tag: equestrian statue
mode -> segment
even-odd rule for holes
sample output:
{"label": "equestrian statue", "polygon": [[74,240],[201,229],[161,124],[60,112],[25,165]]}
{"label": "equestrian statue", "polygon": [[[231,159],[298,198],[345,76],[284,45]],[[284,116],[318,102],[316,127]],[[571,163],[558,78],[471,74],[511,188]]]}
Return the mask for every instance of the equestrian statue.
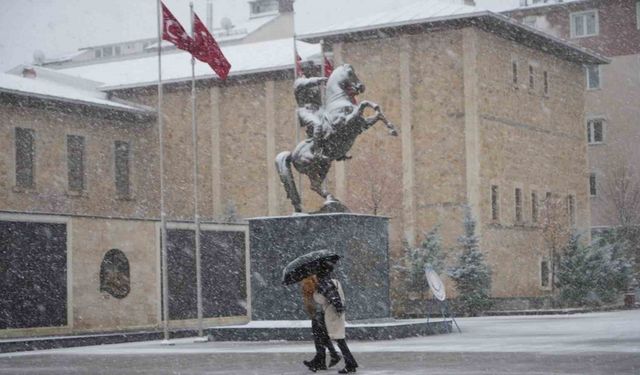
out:
{"label": "equestrian statue", "polygon": [[[300,142],[292,152],[284,151],[277,155],[275,162],[277,170],[287,194],[293,205],[296,212],[302,212],[302,202],[296,186],[291,166],[295,167],[298,172],[309,177],[311,189],[320,195],[325,199],[325,207],[336,204],[346,211],[346,207],[342,206],[327,189],[324,182],[333,161],[343,161],[352,158],[348,154],[358,135],[380,121],[384,123],[391,135],[397,136],[397,130],[386,118],[378,104],[365,100],[358,103],[355,96],[365,91],[365,86],[360,81],[351,65],[346,64],[335,68],[329,78],[319,77],[298,77],[294,84],[294,93],[298,107],[297,112],[299,125],[306,130],[307,139]],[[365,108],[370,108],[376,113],[371,116],[364,117]],[[326,89],[323,101],[322,89],[326,82]]]}

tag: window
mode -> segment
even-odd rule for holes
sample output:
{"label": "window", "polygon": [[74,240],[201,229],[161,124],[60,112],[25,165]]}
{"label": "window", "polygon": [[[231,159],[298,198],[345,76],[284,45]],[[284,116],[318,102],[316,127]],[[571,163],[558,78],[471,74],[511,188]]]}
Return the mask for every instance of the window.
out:
{"label": "window", "polygon": [[533,224],[538,222],[538,217],[539,213],[538,212],[538,203],[537,194],[534,190],[531,194],[531,208],[532,220]]}
{"label": "window", "polygon": [[550,272],[549,261],[547,260],[542,260],[540,263],[540,285],[542,288],[546,288],[550,287]]}
{"label": "window", "polygon": [[108,293],[114,297],[120,299],[124,298],[130,293],[130,269],[129,262],[126,256],[121,250],[115,249],[110,249],[105,255],[100,267],[100,290]]}
{"label": "window", "polygon": [[119,198],[127,199],[130,198],[130,147],[129,143],[122,141],[115,141],[115,177],[116,193]]}
{"label": "window", "polygon": [[570,225],[573,226],[575,225],[575,200],[573,195],[568,195],[567,198],[567,213],[569,220]]}
{"label": "window", "polygon": [[545,71],[543,73],[543,85],[544,95],[548,95],[549,93],[549,86],[548,77],[548,73],[549,72]]}
{"label": "window", "polygon": [[492,184],[491,189],[491,210],[492,220],[494,221],[498,221],[499,219],[499,201],[498,186]]}
{"label": "window", "polygon": [[589,65],[585,67],[587,84],[587,89],[591,90],[600,88],[600,81],[601,81],[600,77],[601,73],[600,69],[600,65]]}
{"label": "window", "polygon": [[103,57],[109,57],[113,56],[113,47],[109,46],[110,47],[106,47],[102,48],[102,51]]}
{"label": "window", "polygon": [[636,3],[636,15],[637,25],[637,29],[640,29],[640,0],[637,0]]}
{"label": "window", "polygon": [[16,187],[26,189],[35,187],[35,132],[33,129],[19,128],[15,128],[15,157]]}
{"label": "window", "polygon": [[595,10],[590,10],[571,14],[571,37],[576,38],[592,36],[598,35],[599,31],[598,20],[598,12]]}
{"label": "window", "polygon": [[533,90],[535,87],[535,86],[534,67],[531,65],[529,65],[529,89]]}
{"label": "window", "polygon": [[523,19],[523,23],[528,26],[532,27],[536,27],[537,16],[528,16]]}
{"label": "window", "polygon": [[516,88],[518,84],[518,65],[517,61],[512,61],[512,78],[513,84]]}
{"label": "window", "polygon": [[589,119],[587,122],[587,139],[589,144],[596,144],[604,142],[604,119]]}
{"label": "window", "polygon": [[258,0],[249,2],[251,10],[251,16],[257,16],[264,13],[268,13],[278,11],[279,7],[278,1],[270,0]]}
{"label": "window", "polygon": [[522,223],[522,189],[520,188],[516,188],[515,191],[515,219],[516,223]]}
{"label": "window", "polygon": [[119,46],[115,46],[115,54],[116,56],[120,56],[121,54],[121,47]]}
{"label": "window", "polygon": [[590,194],[592,196],[596,196],[597,194],[597,187],[596,174],[591,172],[589,180]]}
{"label": "window", "polygon": [[95,58],[101,58],[102,56],[102,50],[98,49],[94,51],[95,55]]}
{"label": "window", "polygon": [[84,136],[67,135],[67,158],[68,180],[68,190],[75,192],[80,192],[85,189],[84,178],[85,169],[84,167],[85,147]]}

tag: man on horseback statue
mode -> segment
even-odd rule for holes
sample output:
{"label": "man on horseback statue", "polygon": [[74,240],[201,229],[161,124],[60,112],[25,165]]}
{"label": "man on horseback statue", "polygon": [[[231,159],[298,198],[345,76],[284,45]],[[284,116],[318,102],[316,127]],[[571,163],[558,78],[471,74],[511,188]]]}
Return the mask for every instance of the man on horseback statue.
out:
{"label": "man on horseback statue", "polygon": [[294,94],[298,106],[297,111],[299,125],[304,128],[307,136],[306,142],[313,142],[312,151],[314,155],[321,158],[324,157],[322,153],[322,142],[326,133],[330,130],[324,122],[322,102],[322,84],[327,82],[327,78],[321,77],[298,77],[294,83]]}
{"label": "man on horseback statue", "polygon": [[[324,182],[333,161],[348,160],[347,153],[353,145],[358,135],[379,121],[385,124],[391,135],[397,136],[396,128],[386,119],[378,104],[365,100],[357,104],[356,95],[364,92],[364,85],[360,82],[351,65],[346,64],[336,68],[328,79],[317,77],[308,78],[304,77],[296,79],[294,86],[295,99],[298,105],[297,113],[300,126],[305,127],[308,138],[297,145],[293,152],[283,151],[276,158],[276,167],[281,180],[296,212],[302,212],[301,200],[296,187],[291,167],[291,163],[299,173],[305,174],[310,178],[311,189],[326,199],[325,208],[331,203],[338,202],[326,189]],[[367,107],[376,111],[373,116],[365,117],[364,112]],[[322,99],[322,85],[326,82],[325,104]],[[345,210],[346,206],[338,205]]]}

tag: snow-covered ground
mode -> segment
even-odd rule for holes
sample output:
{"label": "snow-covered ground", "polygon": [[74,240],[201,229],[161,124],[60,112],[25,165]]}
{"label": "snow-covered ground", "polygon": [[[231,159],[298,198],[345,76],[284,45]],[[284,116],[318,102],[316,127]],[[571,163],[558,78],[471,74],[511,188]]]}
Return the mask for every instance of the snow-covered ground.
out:
{"label": "snow-covered ground", "polygon": [[[387,341],[351,342],[349,347],[356,353],[391,352],[423,352],[454,353],[465,352],[520,353],[569,354],[592,353],[640,353],[640,310],[566,315],[490,317],[457,319],[463,333],[458,333]],[[314,350],[310,342],[216,342],[194,343],[193,339],[171,340],[172,346],[156,341],[17,353],[0,354],[0,358],[7,357],[44,355],[106,355],[168,354],[245,353],[310,353]]]}

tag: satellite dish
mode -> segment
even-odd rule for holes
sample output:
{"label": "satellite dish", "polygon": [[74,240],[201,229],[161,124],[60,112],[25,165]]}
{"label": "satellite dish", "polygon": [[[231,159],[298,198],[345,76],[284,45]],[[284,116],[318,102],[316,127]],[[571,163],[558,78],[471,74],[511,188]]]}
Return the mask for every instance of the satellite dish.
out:
{"label": "satellite dish", "polygon": [[425,275],[430,289],[434,297],[435,298],[440,301],[444,301],[446,298],[445,288],[442,281],[438,275],[431,266],[427,265],[425,268]]}
{"label": "satellite dish", "polygon": [[221,27],[227,31],[227,32],[234,27],[234,26],[231,20],[227,17],[223,17],[220,22],[221,22]]}
{"label": "satellite dish", "polygon": [[45,60],[45,56],[43,51],[41,50],[35,50],[33,54],[33,60],[35,65],[43,65]]}

